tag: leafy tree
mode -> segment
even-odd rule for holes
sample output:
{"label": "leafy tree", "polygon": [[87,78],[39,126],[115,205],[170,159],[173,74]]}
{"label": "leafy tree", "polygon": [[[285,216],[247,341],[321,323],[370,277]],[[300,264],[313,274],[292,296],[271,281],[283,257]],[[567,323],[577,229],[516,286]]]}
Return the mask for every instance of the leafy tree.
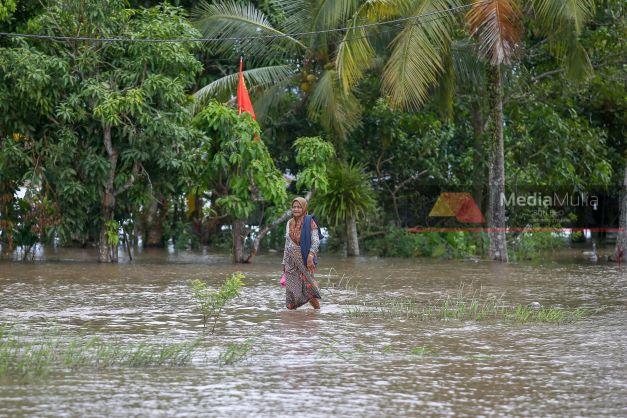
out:
{"label": "leafy tree", "polygon": [[[28,175],[34,179],[33,183],[57,203],[62,214],[61,224],[54,229],[64,241],[87,233],[95,226],[99,231],[99,261],[117,261],[117,251],[108,244],[107,233],[116,217],[116,210],[128,201],[131,188],[142,191],[135,195],[135,209],[149,198],[150,177],[159,173],[176,177],[192,170],[189,152],[202,135],[189,127],[190,113],[188,109],[191,100],[186,91],[201,68],[187,43],[115,43],[22,41],[0,51],[0,94],[5,137],[14,132],[28,139],[28,148],[37,164]],[[122,1],[114,0],[105,3],[76,0],[49,3],[43,13],[27,23],[29,32],[60,35],[104,37],[112,35],[135,38],[174,38],[197,37],[199,33],[189,25],[178,9],[165,5],[150,9],[126,10]]]}
{"label": "leafy tree", "polygon": [[[500,196],[505,190],[504,120],[503,107],[503,79],[501,66],[511,64],[514,51],[522,40],[522,29],[525,21],[533,22],[537,30],[545,34],[554,52],[573,78],[583,78],[591,72],[588,56],[578,40],[585,23],[594,11],[594,0],[580,0],[569,2],[558,0],[534,0],[526,5],[526,16],[517,0],[472,0],[465,20],[470,35],[478,41],[477,54],[490,63],[487,80],[490,106],[490,133],[486,148],[490,162],[488,220],[490,243],[489,258],[507,262],[505,207],[500,202]],[[466,2],[454,0],[400,1],[375,1],[363,3],[357,15],[361,17],[346,34],[343,45],[336,60],[344,88],[348,90],[360,80],[364,73],[364,69],[372,66],[377,55],[360,22],[387,19],[399,13],[409,17],[432,12],[440,17],[423,22],[407,20],[391,44],[392,49],[383,72],[383,88],[394,105],[416,108],[425,102],[432,88],[438,84],[438,80],[448,74],[446,61],[452,46],[457,19],[457,12]]]}
{"label": "leafy tree", "polygon": [[287,198],[284,180],[280,171],[276,169],[274,162],[265,145],[259,138],[259,127],[249,114],[244,114],[240,117],[235,110],[212,101],[193,118],[193,126],[204,132],[208,138],[197,151],[197,159],[199,170],[195,181],[197,192],[210,191],[217,211],[221,216],[227,216],[233,220],[233,253],[235,262],[242,262],[246,260],[243,248],[245,220],[252,212],[256,205],[265,202],[277,206],[283,205]]}
{"label": "leafy tree", "polygon": [[0,0],[0,22],[9,18],[14,11],[15,13],[16,7],[16,5],[15,0]]}
{"label": "leafy tree", "polygon": [[[488,234],[490,238],[489,258],[501,261],[508,261],[507,246],[505,230],[506,226],[505,207],[501,197],[505,192],[504,120],[503,109],[503,80],[501,66],[511,64],[514,51],[521,41],[522,29],[525,17],[517,0],[492,0],[487,2],[483,1],[475,1],[467,16],[470,34],[478,40],[478,53],[491,63],[488,80],[491,112],[491,131],[487,148],[490,160],[488,219]],[[529,13],[528,18],[533,20],[537,27],[547,35],[549,41],[573,78],[583,78],[590,70],[588,55],[577,41],[586,21],[592,16],[594,9],[594,0],[580,0],[569,2],[558,0],[535,0],[528,4]]]}
{"label": "leafy tree", "polygon": [[[297,173],[296,186],[297,190],[307,190],[304,198],[308,201],[318,192],[323,192],[327,191],[329,187],[328,180],[328,166],[335,155],[335,150],[331,144],[319,137],[301,137],[294,142],[293,147],[295,150],[295,159],[301,170]],[[284,210],[276,206],[270,217],[272,221],[261,227],[259,232],[253,242],[252,248],[247,260],[247,263],[251,261],[258,251],[262,239],[273,229],[287,220],[291,214],[291,208]]]}

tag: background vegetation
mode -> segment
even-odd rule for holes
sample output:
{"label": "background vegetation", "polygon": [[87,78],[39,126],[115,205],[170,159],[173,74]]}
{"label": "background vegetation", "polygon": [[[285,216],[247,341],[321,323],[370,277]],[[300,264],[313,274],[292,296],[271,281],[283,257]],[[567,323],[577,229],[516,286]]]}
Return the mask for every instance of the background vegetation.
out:
{"label": "background vegetation", "polygon": [[[42,2],[0,0],[0,31],[67,36],[150,38],[217,38],[213,42],[143,43],[38,40],[0,36],[0,242],[3,254],[27,258],[37,244],[98,247],[99,261],[116,261],[120,250],[131,254],[137,245],[185,249],[203,246],[232,251],[236,262],[251,261],[260,248],[282,249],[282,233],[290,198],[299,194],[311,199],[311,209],[329,231],[328,249],[357,256],[362,250],[383,256],[498,257],[492,245],[502,237],[466,232],[409,233],[407,227],[463,226],[451,219],[431,218],[428,214],[440,191],[470,191],[483,212],[490,214],[490,199],[500,182],[491,182],[490,167],[498,168],[495,126],[501,126],[504,190],[590,191],[600,196],[602,211],[584,208],[538,217],[522,209],[508,209],[507,224],[520,227],[619,226],[626,191],[624,3],[618,0],[536,1],[493,0],[476,3],[450,0],[372,1],[344,0],[174,1],[70,0]],[[508,59],[494,61],[496,50],[485,41],[490,40],[484,7],[496,3],[511,6],[511,50],[503,51]],[[519,260],[569,242],[547,234],[512,234],[504,244]],[[253,98],[258,120],[236,114],[232,97],[240,55],[244,57],[247,82]],[[437,12],[438,18],[382,25],[368,31],[360,25]],[[283,36],[234,41],[230,38],[270,34]],[[502,113],[494,114],[495,104],[502,104]]]}

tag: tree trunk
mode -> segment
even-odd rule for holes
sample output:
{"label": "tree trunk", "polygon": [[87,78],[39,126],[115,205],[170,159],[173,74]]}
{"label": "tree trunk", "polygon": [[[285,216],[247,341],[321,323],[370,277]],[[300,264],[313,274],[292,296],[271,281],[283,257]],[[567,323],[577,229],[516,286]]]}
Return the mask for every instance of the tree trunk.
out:
{"label": "tree trunk", "polygon": [[159,194],[152,201],[148,209],[145,224],[145,240],[144,247],[156,247],[160,248],[164,247],[163,238],[165,221],[167,220],[168,210],[168,201],[163,195]]}
{"label": "tree trunk", "polygon": [[233,244],[233,259],[235,263],[243,263],[247,261],[244,258],[244,237],[245,221],[241,219],[237,219],[232,222]]}
{"label": "tree trunk", "polygon": [[356,222],[356,218],[352,215],[347,221],[347,256],[351,257],[352,256],[359,256],[359,245],[357,231]]}
{"label": "tree trunk", "polygon": [[14,199],[14,192],[13,188],[9,186],[9,181],[5,182],[0,182],[0,246],[2,250],[0,254],[8,254],[12,253],[14,249],[13,238],[13,229],[14,223],[11,218]]}
{"label": "tree trunk", "polygon": [[505,194],[504,147],[503,89],[500,67],[496,66],[488,70],[489,76],[490,101],[492,122],[491,126],[492,130],[489,141],[489,195],[488,214],[489,258],[493,260],[508,262],[506,235],[506,224],[504,200]]}
{"label": "tree trunk", "polygon": [[472,117],[472,122],[474,134],[474,148],[475,152],[473,160],[474,165],[473,184],[472,183],[473,198],[479,208],[483,213],[483,194],[485,177],[484,166],[481,161],[484,155],[485,155],[483,142],[484,132],[484,119],[481,104],[478,100],[471,102],[470,110]]}
{"label": "tree trunk", "polygon": [[619,197],[620,212],[619,223],[619,231],[617,236],[616,249],[617,261],[621,261],[619,258],[622,251],[622,258],[623,260],[627,259],[627,157],[624,172],[624,178],[623,185],[621,193]]}
{"label": "tree trunk", "polygon": [[111,138],[111,127],[105,126],[103,130],[104,138],[104,144],[108,155],[109,165],[109,173],[105,185],[101,210],[101,227],[99,237],[99,262],[117,262],[117,246],[108,245],[107,236],[107,222],[113,220],[114,216],[116,197],[115,198],[114,182],[118,156],[117,150],[113,148]]}

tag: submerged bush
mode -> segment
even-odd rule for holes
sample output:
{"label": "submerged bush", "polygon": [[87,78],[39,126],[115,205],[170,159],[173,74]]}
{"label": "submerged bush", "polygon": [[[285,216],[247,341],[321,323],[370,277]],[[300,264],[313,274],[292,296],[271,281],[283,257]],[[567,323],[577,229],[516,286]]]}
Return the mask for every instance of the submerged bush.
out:
{"label": "submerged bush", "polygon": [[522,233],[511,242],[510,246],[511,250],[510,252],[513,260],[526,260],[540,258],[544,255],[552,254],[552,250],[567,246],[568,242],[567,238],[560,236],[553,232],[547,231],[541,231],[539,232],[532,232]]}
{"label": "submerged bush", "polygon": [[205,329],[209,319],[213,318],[213,325],[211,331],[213,334],[217,322],[226,303],[231,300],[239,296],[241,287],[244,285],[242,280],[245,276],[240,272],[236,272],[226,279],[226,280],[218,290],[212,291],[209,289],[207,283],[201,280],[196,279],[191,282],[193,292],[193,296],[202,315],[203,326]]}
{"label": "submerged bush", "polygon": [[365,240],[364,246],[368,251],[384,257],[426,257],[449,258],[463,258],[477,255],[478,251],[477,243],[479,236],[470,232],[457,231],[453,232],[426,232],[412,233],[403,228],[391,227],[383,235]]}

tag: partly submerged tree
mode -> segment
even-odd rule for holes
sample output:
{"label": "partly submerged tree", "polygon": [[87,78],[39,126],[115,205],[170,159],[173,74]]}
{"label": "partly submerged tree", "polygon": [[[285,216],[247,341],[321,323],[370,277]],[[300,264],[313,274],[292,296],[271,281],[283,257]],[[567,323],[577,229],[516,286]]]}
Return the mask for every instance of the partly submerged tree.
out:
{"label": "partly submerged tree", "polygon": [[[73,41],[66,42],[14,40],[9,47],[0,49],[0,137],[21,138],[17,143],[33,163],[26,174],[35,188],[57,205],[61,219],[53,231],[64,242],[95,233],[99,242],[99,262],[117,261],[117,237],[120,218],[118,208],[130,206],[136,211],[151,198],[150,177],[160,175],[176,179],[192,169],[189,153],[201,134],[190,127],[189,96],[187,92],[201,67],[188,43],[133,43]],[[124,1],[93,2],[77,0],[65,0],[60,2],[50,2],[40,14],[28,23],[28,30],[33,33],[61,36],[152,38],[195,38],[200,34],[187,22],[178,9],[165,5],[150,9],[136,10],[125,9]]]}
{"label": "partly submerged tree", "polygon": [[504,123],[503,102],[503,75],[502,66],[512,65],[515,51],[521,42],[523,26],[527,17],[544,33],[572,78],[584,78],[591,69],[587,54],[577,40],[585,23],[594,13],[594,0],[533,0],[523,7],[515,0],[475,0],[467,16],[468,25],[470,33],[478,42],[478,53],[491,64],[488,73],[489,97],[491,110],[490,121],[491,131],[487,148],[490,161],[489,177],[488,234],[490,238],[489,259],[507,262],[506,219],[504,196],[505,190]]}
{"label": "partly submerged tree", "polygon": [[[285,179],[277,168],[264,142],[257,139],[259,134],[259,125],[247,114],[240,115],[233,109],[212,101],[193,118],[193,126],[202,131],[207,138],[197,150],[195,159],[197,168],[192,187],[196,193],[210,192],[212,211],[219,217],[225,217],[232,223],[233,241],[233,258],[236,263],[251,262],[258,251],[261,239],[271,230],[287,219],[290,213],[284,209],[288,199]],[[294,144],[297,162],[303,169],[297,176],[297,187],[302,190],[307,190],[307,200],[311,197],[315,190],[327,191],[327,164],[335,155],[332,145],[318,137],[297,139]],[[263,206],[259,229],[247,254],[245,250],[245,238],[250,231],[246,226],[246,221],[259,206]]]}
{"label": "partly submerged tree", "polygon": [[204,133],[208,139],[197,150],[197,173],[193,187],[197,193],[206,190],[211,192],[212,206],[222,216],[226,216],[232,221],[233,243],[233,255],[235,263],[247,261],[244,253],[245,221],[257,205],[264,202],[279,207],[284,204],[287,198],[283,176],[277,168],[264,143],[256,138],[259,134],[259,127],[249,114],[238,115],[235,110],[212,101],[193,118],[193,125]]}
{"label": "partly submerged tree", "polygon": [[619,231],[617,236],[616,249],[616,253],[617,261],[619,262],[623,259],[627,259],[627,152],[624,157],[625,159],[624,178],[619,197],[620,212],[619,223]]}

